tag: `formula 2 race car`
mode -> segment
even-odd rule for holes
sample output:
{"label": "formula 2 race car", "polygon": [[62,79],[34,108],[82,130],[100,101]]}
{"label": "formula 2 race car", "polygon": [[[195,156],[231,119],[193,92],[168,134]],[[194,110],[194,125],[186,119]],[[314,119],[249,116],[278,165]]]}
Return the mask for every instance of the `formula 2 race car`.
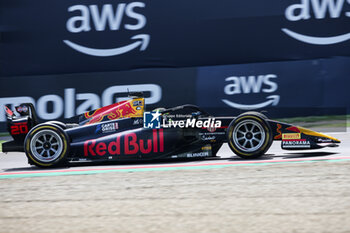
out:
{"label": "formula 2 race car", "polygon": [[38,124],[34,106],[26,103],[16,107],[17,116],[10,108],[5,107],[8,123],[8,129],[14,140],[3,143],[3,152],[25,151],[29,164],[44,167],[63,166],[73,162],[114,161],[128,161],[177,158],[199,158],[214,157],[222,145],[227,142],[232,151],[240,157],[249,159],[261,157],[270,147],[273,140],[280,141],[282,149],[291,150],[313,149],[336,146],[340,141],[335,138],[300,127],[268,119],[265,115],[257,112],[247,112],[235,117],[214,117],[194,105],[184,105],[167,109],[160,109],[150,112],[144,112],[145,105],[142,93],[131,93],[130,99],[94,110],[81,115],[78,122],[74,124],[70,124],[54,121]]}

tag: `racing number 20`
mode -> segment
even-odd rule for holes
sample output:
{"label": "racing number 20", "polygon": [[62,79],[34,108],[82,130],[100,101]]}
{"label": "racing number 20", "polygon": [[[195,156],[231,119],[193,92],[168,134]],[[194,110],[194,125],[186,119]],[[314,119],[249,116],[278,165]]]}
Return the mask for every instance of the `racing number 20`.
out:
{"label": "racing number 20", "polygon": [[28,129],[27,124],[23,123],[25,124],[16,124],[11,126],[11,135],[25,134],[28,133]]}

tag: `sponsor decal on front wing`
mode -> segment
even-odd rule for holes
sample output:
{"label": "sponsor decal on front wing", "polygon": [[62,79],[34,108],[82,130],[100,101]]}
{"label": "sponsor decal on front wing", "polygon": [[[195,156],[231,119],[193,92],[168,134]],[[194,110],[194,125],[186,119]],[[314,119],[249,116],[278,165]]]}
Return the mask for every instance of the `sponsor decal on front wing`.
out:
{"label": "sponsor decal on front wing", "polygon": [[301,139],[301,134],[299,133],[285,133],[287,134],[282,134],[282,140],[290,140],[297,139]]}
{"label": "sponsor decal on front wing", "polygon": [[293,140],[290,140],[282,141],[282,148],[309,148],[311,147],[310,142],[305,139],[297,139]]}

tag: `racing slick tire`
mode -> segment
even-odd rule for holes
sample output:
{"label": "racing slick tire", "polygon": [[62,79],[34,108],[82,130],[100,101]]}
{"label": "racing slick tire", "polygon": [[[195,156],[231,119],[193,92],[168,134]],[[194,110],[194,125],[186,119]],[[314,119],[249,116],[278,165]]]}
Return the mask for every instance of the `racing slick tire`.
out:
{"label": "racing slick tire", "polygon": [[230,123],[226,133],[228,143],[232,151],[237,155],[243,158],[249,159],[250,158],[257,158],[263,155],[270,147],[272,143],[273,139],[272,131],[270,125],[266,121],[266,116],[260,113],[256,112],[248,112],[240,115]]}
{"label": "racing slick tire", "polygon": [[30,164],[35,165],[41,167],[53,167],[62,166],[66,165],[67,161],[66,157],[69,153],[70,145],[68,136],[61,127],[55,124],[51,124],[45,123],[36,126],[30,130],[25,139],[24,143],[24,147],[26,155]]}

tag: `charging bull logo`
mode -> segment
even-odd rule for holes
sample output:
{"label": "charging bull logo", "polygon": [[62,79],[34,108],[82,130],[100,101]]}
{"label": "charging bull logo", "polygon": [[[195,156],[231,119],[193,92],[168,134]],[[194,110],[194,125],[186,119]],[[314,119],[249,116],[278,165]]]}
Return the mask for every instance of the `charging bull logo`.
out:
{"label": "charging bull logo", "polygon": [[100,108],[92,112],[88,112],[83,115],[87,119],[91,119],[85,124],[93,124],[99,122],[100,122],[106,117],[110,120],[133,116],[137,117],[137,110],[136,110],[131,106],[131,102],[129,101],[122,101],[122,102],[114,104],[114,105]]}
{"label": "charging bull logo", "polygon": [[114,141],[106,142],[98,142],[94,139],[86,141],[84,144],[84,156],[90,156],[121,155],[125,155],[146,154],[153,153],[164,152],[164,143],[163,128],[158,130],[153,130],[152,134],[152,138],[148,139],[138,139],[137,133],[130,133],[122,136],[118,136]]}

